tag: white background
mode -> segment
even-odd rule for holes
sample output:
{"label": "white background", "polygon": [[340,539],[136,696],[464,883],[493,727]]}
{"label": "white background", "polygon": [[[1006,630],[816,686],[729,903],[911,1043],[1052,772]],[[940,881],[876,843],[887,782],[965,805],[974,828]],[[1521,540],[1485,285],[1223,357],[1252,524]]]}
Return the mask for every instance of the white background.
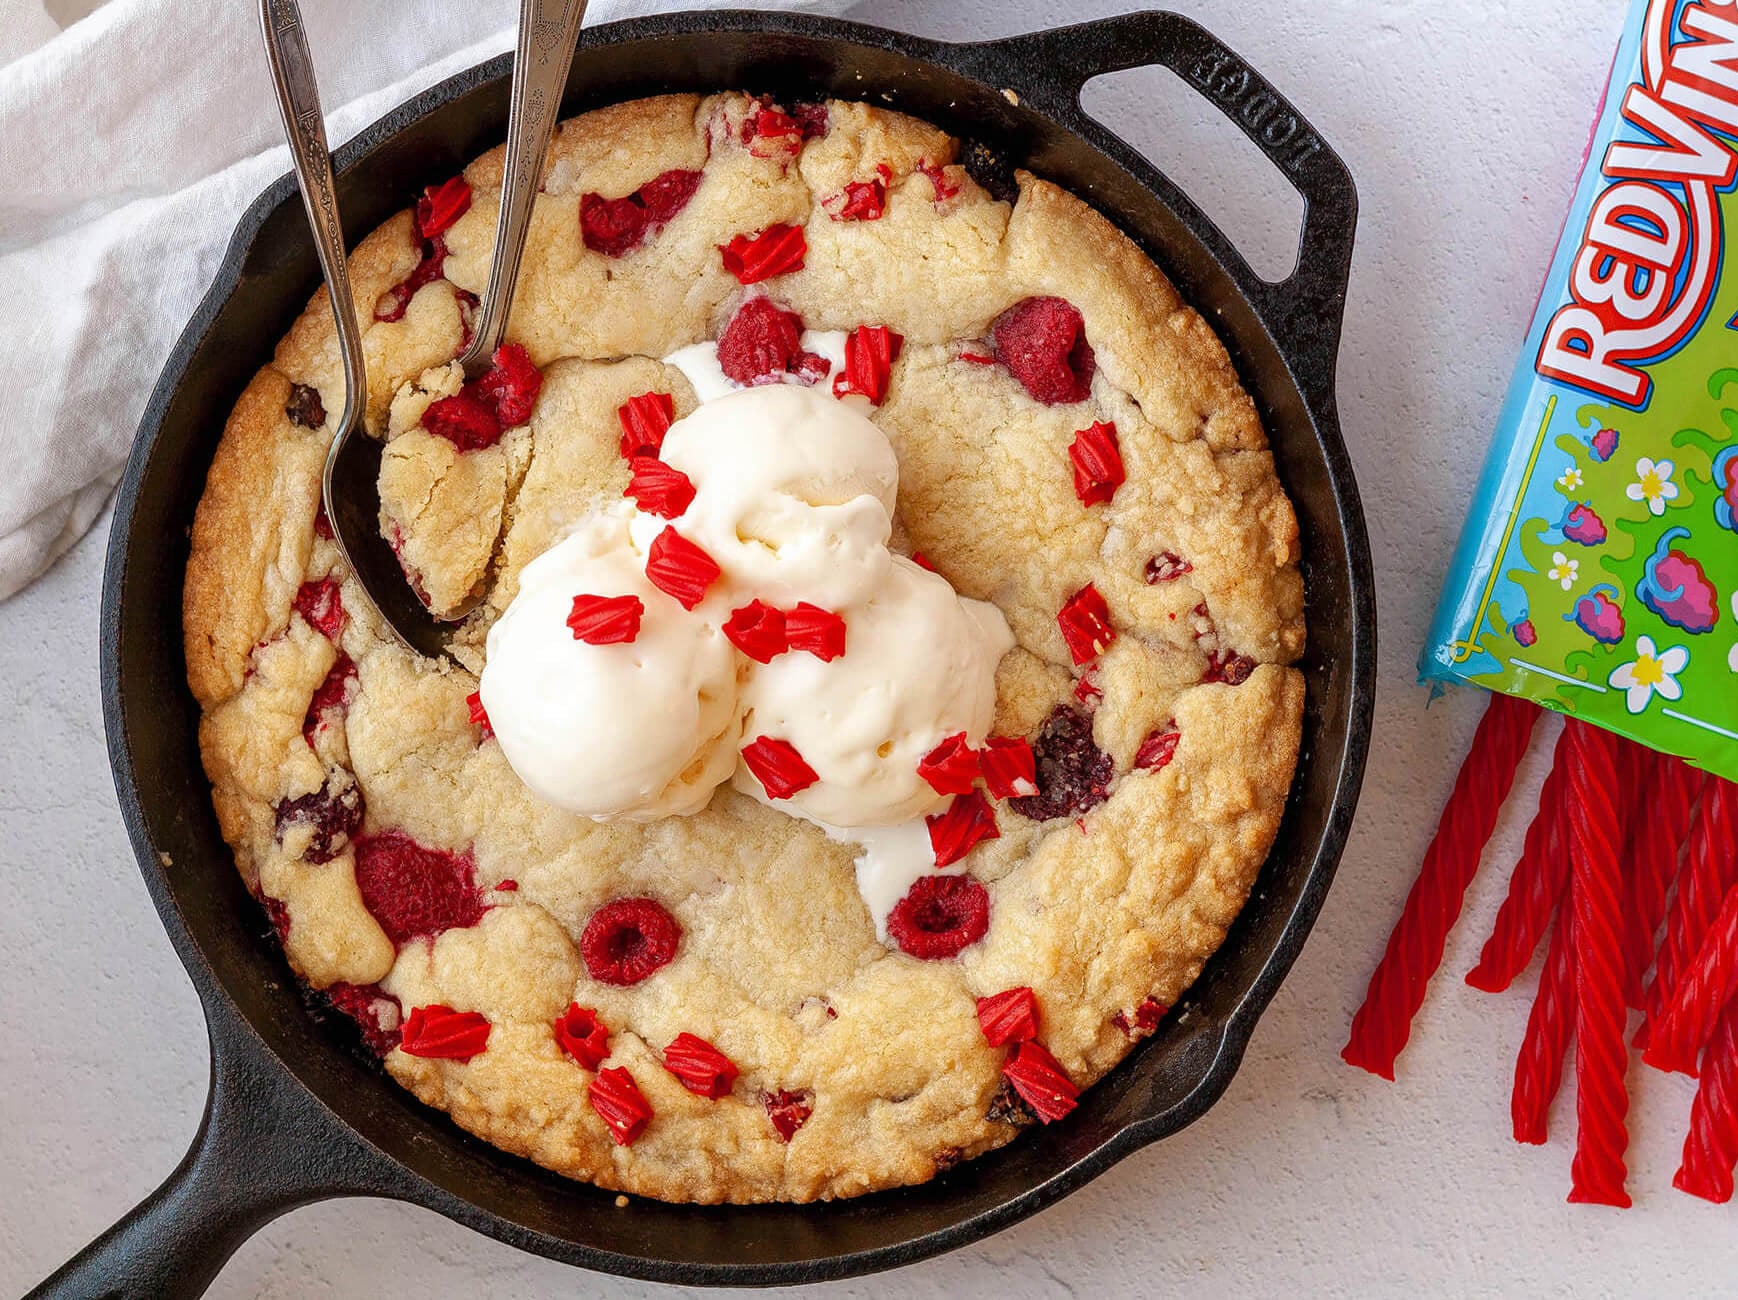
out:
{"label": "white background", "polygon": [[[816,1296],[1014,1299],[1168,1292],[1374,1294],[1429,1292],[1538,1294],[1730,1293],[1738,1283],[1735,1214],[1671,1190],[1691,1085],[1636,1069],[1630,1212],[1565,1205],[1573,1132],[1570,1090],[1558,1099],[1549,1148],[1519,1148],[1507,1138],[1509,1077],[1536,972],[1508,996],[1478,995],[1460,983],[1488,927],[1519,841],[1515,801],[1392,1085],[1345,1067],[1336,1054],[1470,735],[1478,704],[1456,697],[1427,710],[1412,665],[1567,201],[1626,0],[1308,0],[1178,1],[1267,72],[1350,162],[1364,205],[1338,388],[1346,431],[1365,494],[1381,592],[1382,678],[1370,773],[1354,834],[1320,923],[1222,1103],[1192,1129],[1129,1160],[1058,1206],[978,1246],[879,1278],[813,1288]],[[208,1061],[198,1006],[149,903],[122,834],[104,758],[97,690],[97,610],[102,530],[0,612],[0,872],[0,1294],[21,1293],[153,1188],[172,1168],[196,1129]],[[354,1200],[306,1208],[277,1221],[244,1247],[214,1285],[216,1297],[675,1296],[675,1289],[591,1277],[511,1250],[416,1208]],[[1270,266],[1289,244],[1273,214],[1296,211],[1264,164],[1231,147],[1209,112],[1154,73],[1132,73],[1093,87],[1088,105],[1175,174]],[[1033,0],[865,0],[852,16],[939,37],[987,37],[1134,7],[1087,0],[1056,7]]]}

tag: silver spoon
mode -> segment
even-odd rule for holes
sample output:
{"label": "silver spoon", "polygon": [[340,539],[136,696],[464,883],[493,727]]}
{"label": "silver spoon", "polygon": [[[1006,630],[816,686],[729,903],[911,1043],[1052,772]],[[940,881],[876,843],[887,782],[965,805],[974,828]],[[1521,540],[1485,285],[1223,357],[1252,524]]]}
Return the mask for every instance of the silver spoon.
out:
{"label": "silver spoon", "polygon": [[[456,622],[470,613],[486,594],[484,583],[457,609],[438,619],[413,592],[392,549],[381,534],[378,484],[382,444],[360,429],[368,392],[360,326],[357,322],[315,74],[296,0],[260,0],[262,28],[278,103],[333,309],[345,380],[345,407],[323,469],[323,501],[338,545],[350,569],[387,624],[408,647],[426,656],[444,655]],[[489,278],[470,346],[461,360],[467,380],[484,373],[504,336],[530,218],[587,0],[522,0],[511,88],[509,129],[500,210]]]}

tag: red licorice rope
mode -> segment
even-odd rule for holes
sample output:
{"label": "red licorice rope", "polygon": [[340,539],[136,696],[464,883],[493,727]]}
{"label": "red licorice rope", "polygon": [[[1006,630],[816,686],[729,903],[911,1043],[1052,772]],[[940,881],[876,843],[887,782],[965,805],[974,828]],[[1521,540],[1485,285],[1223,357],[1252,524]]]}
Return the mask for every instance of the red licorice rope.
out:
{"label": "red licorice rope", "polygon": [[1508,891],[1477,964],[1465,977],[1468,985],[1492,993],[1504,991],[1529,963],[1567,886],[1569,871],[1567,850],[1562,830],[1562,801],[1567,782],[1567,730],[1557,739],[1552,768],[1541,789],[1538,810],[1526,833],[1522,854],[1512,874]]}
{"label": "red licorice rope", "polygon": [[1642,984],[1654,958],[1656,936],[1665,919],[1671,885],[1677,873],[1682,848],[1689,835],[1694,807],[1704,785],[1704,775],[1673,756],[1655,755],[1645,787],[1645,797],[1638,796],[1638,805],[1648,808],[1648,814],[1633,817],[1628,860],[1625,937],[1627,986],[1625,995],[1630,1006],[1641,1011],[1647,1006]]}
{"label": "red licorice rope", "polygon": [[1689,840],[1687,859],[1677,878],[1677,890],[1667,917],[1664,938],[1657,953],[1655,975],[1648,991],[1647,1019],[1636,1037],[1636,1045],[1645,1047],[1653,1029],[1675,997],[1678,981],[1709,933],[1725,895],[1738,879],[1738,786],[1718,778],[1707,779]]}
{"label": "red licorice rope", "polygon": [[1667,1072],[1696,1073],[1697,1058],[1712,1035],[1722,1012],[1738,990],[1738,886],[1728,891],[1716,920],[1692,963],[1683,971],[1669,1009],[1653,1024],[1644,1058],[1646,1063]]}
{"label": "red licorice rope", "polygon": [[1573,922],[1578,1138],[1569,1201],[1627,1207],[1625,1152],[1628,1144],[1626,1069],[1621,853],[1614,813],[1619,797],[1614,735],[1572,719],[1565,724],[1571,735],[1569,789],[1565,810],[1570,851]]}
{"label": "red licorice rope", "polygon": [[1348,1063],[1392,1080],[1394,1063],[1409,1038],[1411,1021],[1422,1002],[1428,981],[1441,962],[1447,934],[1460,913],[1463,898],[1508,792],[1540,711],[1534,703],[1513,697],[1493,695],[1439,822],[1438,829],[1353,1024],[1342,1056]]}
{"label": "red licorice rope", "polygon": [[1702,1061],[1701,1081],[1691,1112],[1689,1133],[1685,1141],[1681,1165],[1674,1178],[1674,1186],[1687,1193],[1718,1203],[1730,1201],[1734,1192],[1734,1166],[1738,1159],[1738,1000],[1729,1004],[1717,1024]]}
{"label": "red licorice rope", "polygon": [[1568,1049],[1574,1032],[1575,1002],[1571,907],[1560,907],[1537,991],[1516,1064],[1510,1111],[1515,1141],[1542,1146],[1548,1139],[1548,1110],[1560,1087]]}

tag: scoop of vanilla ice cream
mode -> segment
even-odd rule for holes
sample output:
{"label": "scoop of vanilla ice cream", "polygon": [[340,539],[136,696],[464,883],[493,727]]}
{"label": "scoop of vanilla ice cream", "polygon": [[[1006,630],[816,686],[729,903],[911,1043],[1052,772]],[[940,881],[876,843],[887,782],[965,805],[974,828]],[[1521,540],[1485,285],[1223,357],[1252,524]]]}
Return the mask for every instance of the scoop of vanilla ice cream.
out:
{"label": "scoop of vanilla ice cream", "polygon": [[916,773],[920,761],[945,738],[963,731],[974,746],[982,741],[994,718],[996,665],[1014,642],[1005,620],[995,606],[959,597],[946,580],[902,557],[893,556],[885,579],[863,602],[842,609],[847,626],[846,653],[829,663],[802,651],[788,652],[755,669],[743,688],[744,742],[765,735],[789,741],[820,779],[791,798],[772,802],[746,765],[735,773],[736,788],[781,810],[837,828],[890,825],[934,812],[946,802]]}
{"label": "scoop of vanilla ice cream", "polygon": [[[539,799],[593,819],[645,820],[697,812],[737,765],[737,682],[735,653],[716,625],[692,615],[646,580],[644,555],[630,539],[629,506],[592,516],[572,535],[527,565],[521,573],[518,594],[489,632],[480,695],[494,733],[514,771]],[[632,643],[596,646],[577,639],[567,624],[575,595],[638,596],[644,608],[638,636]]]}
{"label": "scoop of vanilla ice cream", "polygon": [[897,491],[898,462],[886,435],[851,402],[840,401],[814,389],[791,385],[771,385],[735,391],[706,403],[671,427],[662,444],[661,459],[688,475],[698,494],[677,525],[681,534],[701,546],[720,565],[724,576],[715,593],[734,602],[755,598],[783,608],[804,600],[833,609],[866,596],[883,582],[890,559],[887,549]]}

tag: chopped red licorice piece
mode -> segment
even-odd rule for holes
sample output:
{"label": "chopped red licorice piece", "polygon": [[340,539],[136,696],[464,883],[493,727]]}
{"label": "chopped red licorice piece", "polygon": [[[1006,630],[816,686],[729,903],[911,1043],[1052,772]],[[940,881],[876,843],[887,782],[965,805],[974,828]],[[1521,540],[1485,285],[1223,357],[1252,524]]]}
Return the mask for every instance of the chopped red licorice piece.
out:
{"label": "chopped red licorice piece", "polygon": [[491,1028],[490,1022],[479,1013],[457,1011],[446,1005],[434,1004],[413,1008],[403,1026],[400,1047],[407,1055],[432,1059],[448,1059],[466,1062],[485,1051]]}
{"label": "chopped red licorice piece", "polygon": [[330,578],[302,583],[293,601],[293,609],[330,641],[338,642],[345,625],[346,617],[342,603],[339,583]]}
{"label": "chopped red licorice piece", "polygon": [[574,1002],[560,1018],[553,1022],[553,1032],[557,1043],[571,1058],[585,1068],[595,1070],[609,1055],[610,1032],[600,1019],[596,1011]]}
{"label": "chopped red licorice piece", "polygon": [[930,572],[937,572],[932,562],[921,552],[913,552],[910,557],[911,561],[919,567]]}
{"label": "chopped red licorice piece", "polygon": [[[1728,892],[1709,933],[1692,962],[1681,973],[1673,998],[1666,1012],[1651,1026],[1644,1062],[1664,1071],[1695,1075],[1699,1054],[1711,1037],[1719,1016],[1738,991],[1738,885]],[[1728,841],[1729,852],[1734,842]]]}
{"label": "chopped red licorice piece", "polygon": [[634,499],[641,511],[672,520],[684,514],[696,495],[693,483],[685,473],[652,456],[635,456],[629,461],[631,477],[624,494]]}
{"label": "chopped red licorice piece", "polygon": [[648,552],[646,574],[652,584],[675,599],[687,610],[695,609],[721,573],[719,566],[702,548],[682,536],[672,527],[666,527],[653,542]]}
{"label": "chopped red licorice piece", "polygon": [[[791,116],[771,105],[762,103],[743,121],[742,132],[743,143],[750,145],[750,151],[760,157],[775,157],[777,152],[796,153],[805,138],[804,127]],[[771,142],[772,149],[764,152],[753,147],[761,141]]]}
{"label": "chopped red licorice piece", "polygon": [[969,793],[957,795],[945,812],[925,818],[937,868],[944,868],[961,860],[981,841],[1000,838],[993,809],[982,792],[974,790]]}
{"label": "chopped red licorice piece", "polygon": [[1103,692],[1093,678],[1092,673],[1090,668],[1077,679],[1072,692],[1074,699],[1083,706],[1096,711],[1097,702],[1103,697]]}
{"label": "chopped red licorice piece", "polygon": [[480,727],[482,731],[482,738],[486,740],[494,735],[493,730],[480,696],[480,691],[470,693],[466,698],[466,702],[471,723]]}
{"label": "chopped red licorice piece", "polygon": [[588,1086],[588,1098],[593,1109],[604,1122],[616,1144],[623,1146],[631,1145],[643,1132],[653,1115],[651,1106],[626,1068],[612,1067],[598,1072]]}
{"label": "chopped red licorice piece", "polygon": [[1738,882],[1738,854],[1731,849],[1738,840],[1738,786],[1718,778],[1707,778],[1689,839],[1686,859],[1677,877],[1677,888],[1668,913],[1663,938],[1656,956],[1655,976],[1648,990],[1648,1017],[1635,1039],[1636,1045],[1645,1048],[1654,1023],[1660,1020],[1676,995],[1679,979],[1708,935],[1726,893]]}
{"label": "chopped red licorice piece", "polygon": [[656,456],[660,453],[663,439],[674,419],[674,403],[672,395],[667,393],[644,393],[629,398],[616,412],[623,431],[620,447],[621,455],[626,459],[645,456]]}
{"label": "chopped red licorice piece", "polygon": [[1625,1152],[1628,1144],[1625,1025],[1621,853],[1612,811],[1618,801],[1615,738],[1611,732],[1571,719],[1565,724],[1571,735],[1569,788],[1564,807],[1570,849],[1576,1006],[1577,1148],[1572,1167],[1571,1202],[1627,1206]]}
{"label": "chopped red licorice piece", "polygon": [[501,427],[511,428],[527,423],[543,384],[543,374],[533,365],[526,349],[521,344],[509,343],[501,346],[493,353],[491,369],[465,388],[493,410]]}
{"label": "chopped red licorice piece", "polygon": [[943,740],[918,763],[917,773],[939,794],[965,794],[970,792],[980,774],[979,754],[968,744],[964,731]]}
{"label": "chopped red licorice piece", "polygon": [[1132,1017],[1125,1012],[1119,1011],[1112,1017],[1112,1023],[1134,1042],[1152,1036],[1169,1010],[1168,1006],[1149,996],[1134,1008]]}
{"label": "chopped red licorice piece", "polygon": [[976,1011],[982,1034],[990,1047],[1001,1047],[1008,1043],[1035,1039],[1038,1035],[1038,1003],[1031,987],[1019,987],[977,1000]]}
{"label": "chopped red licorice piece", "polygon": [[1069,598],[1060,611],[1057,620],[1063,638],[1076,665],[1086,664],[1100,655],[1114,643],[1116,635],[1105,599],[1091,583]]}
{"label": "chopped red licorice piece", "polygon": [[1033,796],[1039,791],[1036,782],[1036,760],[1030,742],[1023,738],[989,737],[979,752],[978,759],[982,776],[991,795],[998,799]]}
{"label": "chopped red licorice piece", "polygon": [[772,800],[787,799],[812,785],[820,778],[789,741],[762,736],[741,750],[744,762]]}
{"label": "chopped red licorice piece", "polygon": [[739,1072],[737,1066],[712,1044],[690,1033],[680,1033],[664,1050],[664,1065],[691,1093],[711,1099],[718,1099],[728,1094]]}
{"label": "chopped red licorice piece", "polygon": [[1172,761],[1181,738],[1174,720],[1163,728],[1152,733],[1143,741],[1136,753],[1134,766],[1139,769],[1155,772],[1162,770]]}
{"label": "chopped red licorice piece", "polygon": [[1099,421],[1077,432],[1069,449],[1075,492],[1083,505],[1107,504],[1112,500],[1118,487],[1126,480],[1126,472],[1120,451],[1115,423]]}
{"label": "chopped red licorice piece", "polygon": [[639,597],[631,595],[609,597],[591,594],[581,594],[574,597],[570,614],[566,622],[576,640],[599,646],[632,643],[638,636],[645,606]]}
{"label": "chopped red licorice piece", "polygon": [[807,602],[801,602],[785,614],[785,627],[789,649],[806,652],[825,662],[831,662],[845,653],[847,628],[844,618],[840,615]]}
{"label": "chopped red licorice piece", "polygon": [[1460,912],[1464,896],[1524,754],[1540,709],[1529,701],[1493,694],[1416,879],[1354,1022],[1341,1056],[1350,1064],[1392,1080],[1394,1063],[1409,1038],[1411,1021],[1423,1000],[1426,985],[1441,961],[1446,938]]}
{"label": "chopped red licorice piece", "polygon": [[813,1094],[807,1091],[779,1090],[762,1094],[761,1099],[769,1119],[780,1140],[788,1144],[813,1113]]}
{"label": "chopped red licorice piece", "polygon": [[772,225],[753,237],[741,234],[734,236],[727,244],[719,246],[724,268],[743,285],[751,285],[775,276],[802,269],[807,249],[803,227],[780,223]]}
{"label": "chopped red licorice piece", "polygon": [[959,183],[949,178],[941,165],[931,163],[926,160],[919,160],[914,169],[927,177],[932,184],[934,201],[938,203],[943,202],[957,195],[961,187]]}
{"label": "chopped red licorice piece", "polygon": [[427,187],[415,204],[414,221],[416,232],[422,240],[431,240],[444,233],[462,217],[472,204],[471,186],[463,175],[457,175],[438,186]]}
{"label": "chopped red licorice piece", "polygon": [[1673,756],[1652,754],[1644,796],[1638,795],[1639,806],[1648,808],[1647,816],[1633,818],[1629,851],[1628,892],[1626,902],[1626,997],[1630,1006],[1644,1011],[1647,1003],[1643,980],[1654,961],[1656,937],[1666,917],[1671,887],[1677,875],[1680,851],[1688,838],[1695,804],[1702,792],[1705,776]]}
{"label": "chopped red licorice piece", "polygon": [[683,934],[679,923],[661,903],[648,897],[618,898],[598,908],[588,920],[580,939],[581,956],[592,979],[621,988],[637,984],[673,960]]}
{"label": "chopped red licorice piece", "polygon": [[1149,558],[1145,567],[1144,576],[1147,585],[1156,585],[1177,580],[1193,571],[1193,565],[1173,552],[1167,551]]}
{"label": "chopped red licorice piece", "polygon": [[989,926],[989,899],[983,884],[967,875],[932,875],[919,878],[888,916],[887,931],[904,953],[923,960],[951,959],[983,937]]}
{"label": "chopped red licorice piece", "polygon": [[834,377],[833,390],[835,397],[857,394],[866,397],[872,404],[879,405],[886,396],[892,366],[902,350],[903,337],[885,326],[866,326],[860,326],[846,338],[844,372]]}
{"label": "chopped red licorice piece", "polygon": [[437,400],[426,408],[422,420],[423,427],[429,433],[446,439],[462,452],[481,450],[497,444],[502,434],[501,423],[493,408],[467,387],[457,394]]}
{"label": "chopped red licorice piece", "polygon": [[579,209],[579,221],[584,247],[611,257],[621,257],[636,248],[650,235],[672,220],[687,204],[700,184],[703,174],[700,170],[673,169],[659,175],[632,193],[615,199],[607,199],[595,192],[582,194]]}
{"label": "chopped red licorice piece", "polygon": [[789,648],[786,632],[786,617],[781,611],[757,599],[747,605],[734,610],[721,629],[727,639],[752,660],[764,665]]}
{"label": "chopped red licorice piece", "polygon": [[1002,1073],[1043,1122],[1048,1123],[1062,1119],[1076,1108],[1079,1091],[1053,1056],[1037,1042],[1028,1040],[1020,1043],[1004,1065]]}
{"label": "chopped red licorice piece", "polygon": [[1738,1161],[1738,1000],[1731,1002],[1721,1017],[1703,1058],[1698,1090],[1691,1109],[1690,1128],[1684,1145],[1681,1165],[1674,1178],[1674,1186],[1685,1192],[1716,1203],[1730,1202],[1734,1193],[1734,1166]]}
{"label": "chopped red licorice piece", "polygon": [[1575,999],[1571,906],[1565,905],[1559,909],[1536,994],[1517,1059],[1511,1101],[1513,1135],[1517,1142],[1541,1146],[1547,1141],[1549,1108],[1561,1086],[1567,1054],[1574,1033]]}
{"label": "chopped red licorice piece", "polygon": [[884,216],[887,184],[891,177],[891,169],[884,163],[877,166],[878,177],[868,181],[852,181],[847,183],[842,191],[826,204],[831,219],[835,221],[862,221],[877,220]]}
{"label": "chopped red licorice piece", "polygon": [[1508,892],[1476,966],[1465,976],[1469,986],[1489,992],[1504,991],[1529,963],[1566,890],[1569,877],[1568,851],[1563,824],[1563,799],[1569,777],[1569,740],[1565,729],[1556,743],[1552,768],[1541,789],[1537,813],[1528,828],[1521,856],[1511,876]]}

